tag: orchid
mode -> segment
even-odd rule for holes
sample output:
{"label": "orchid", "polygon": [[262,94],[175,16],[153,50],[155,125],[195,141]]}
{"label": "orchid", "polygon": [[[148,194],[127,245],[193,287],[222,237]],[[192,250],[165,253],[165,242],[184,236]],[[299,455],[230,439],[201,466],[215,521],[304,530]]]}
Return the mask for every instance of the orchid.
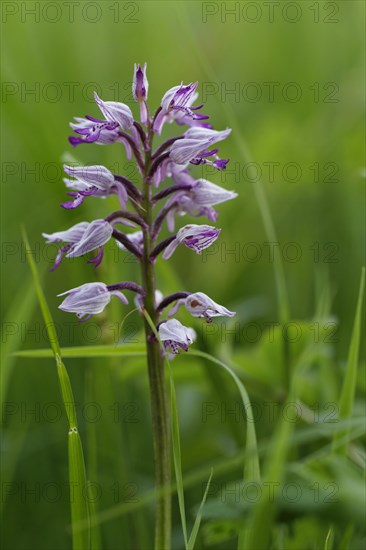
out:
{"label": "orchid", "polygon": [[72,227],[66,231],[56,232],[52,234],[42,234],[47,239],[47,243],[54,243],[63,242],[68,243],[60,248],[56,258],[54,266],[51,270],[53,271],[59,266],[64,255],[69,258],[81,256],[100,247],[100,251],[96,258],[89,260],[89,263],[94,263],[97,267],[103,258],[103,247],[110,238],[113,232],[113,226],[104,220],[96,220],[90,223],[86,222],[82,222]]}
{"label": "orchid", "polygon": [[134,67],[134,72],[132,92],[134,99],[139,103],[140,107],[140,119],[143,124],[147,124],[148,115],[146,102],[148,97],[148,82],[146,74],[146,69],[147,65],[146,62],[143,69],[139,64],[137,67],[136,63]]}
{"label": "orchid", "polygon": [[177,319],[173,319],[162,323],[159,327],[159,331],[158,331],[160,340],[164,343],[164,348],[171,350],[172,354],[177,354],[180,348],[187,352],[188,346],[193,343],[196,337],[195,331],[182,325]]}
{"label": "orchid", "polygon": [[172,240],[168,245],[163,254],[163,259],[169,259],[180,243],[184,244],[187,247],[194,250],[198,254],[200,254],[202,250],[209,247],[218,237],[221,230],[207,225],[187,225],[180,229]]}
{"label": "orchid", "polygon": [[127,304],[128,302],[127,298],[122,293],[117,290],[110,290],[108,286],[103,283],[99,283],[88,283],[67,291],[58,295],[59,296],[67,296],[59,307],[61,310],[75,313],[81,319],[86,316],[89,318],[94,314],[101,313],[110,301],[112,295],[118,296],[122,303]]}
{"label": "orchid", "polygon": [[207,149],[214,144],[227,138],[231,132],[231,129],[227,129],[222,131],[218,131],[201,128],[193,128],[185,132],[184,139],[177,141],[172,145],[170,157],[176,164],[183,165],[192,162],[195,164],[199,164],[204,158],[216,155],[218,149],[210,151]]}
{"label": "orchid", "polygon": [[225,307],[218,304],[205,294],[201,292],[198,292],[189,294],[184,298],[178,299],[175,305],[171,309],[169,313],[169,317],[175,314],[181,306],[185,306],[186,310],[194,317],[204,317],[209,324],[212,320],[212,317],[224,316],[231,317],[235,316],[236,313],[230,311]]}
{"label": "orchid", "polygon": [[64,164],[65,173],[70,177],[64,179],[66,187],[76,192],[68,192],[68,195],[72,196],[73,200],[60,205],[66,209],[73,209],[81,205],[84,201],[86,197],[91,196],[106,197],[113,194],[117,194],[122,208],[124,208],[128,198],[127,192],[125,188],[114,176],[108,169],[103,166],[72,167]]}
{"label": "orchid", "polygon": [[192,107],[193,103],[197,100],[198,94],[196,91],[198,84],[198,82],[187,85],[182,84],[179,86],[175,86],[168,90],[163,97],[162,100],[160,109],[154,122],[154,131],[160,135],[164,124],[167,121],[171,123],[176,122],[181,125],[186,124],[190,126],[194,126],[197,124],[204,126],[211,126],[198,121],[207,120],[209,117],[196,112],[198,110],[203,106]]}
{"label": "orchid", "polygon": [[237,197],[237,193],[225,189],[215,184],[204,179],[193,180],[188,184],[187,188],[177,192],[167,200],[166,207],[168,211],[166,218],[169,230],[174,232],[175,222],[175,217],[177,214],[182,215],[189,214],[193,216],[205,216],[210,220],[216,222],[219,213],[212,207]]}
{"label": "orchid", "polygon": [[[162,425],[154,421],[153,432],[159,494],[156,528],[156,539],[162,548],[169,548],[170,497],[163,496],[162,487],[169,481],[170,471],[169,432],[166,421],[167,401],[164,378],[164,358],[171,358],[182,352],[187,352],[197,337],[193,329],[182,325],[178,319],[172,319],[182,305],[193,317],[204,318],[208,323],[215,316],[233,317],[235,313],[215,302],[202,292],[179,291],[164,297],[155,287],[155,264],[159,259],[168,260],[181,244],[198,254],[210,246],[219,238],[221,230],[211,225],[187,223],[174,233],[177,219],[183,215],[194,216],[195,220],[203,215],[214,223],[218,215],[214,207],[237,197],[237,193],[225,189],[203,178],[196,179],[191,170],[197,164],[209,164],[218,170],[225,170],[228,161],[218,157],[218,149],[212,147],[229,137],[232,129],[216,130],[207,122],[208,116],[199,112],[204,105],[196,105],[198,82],[172,86],[164,95],[155,113],[151,114],[147,103],[149,87],[146,64],[135,64],[131,94],[139,107],[139,119],[135,119],[130,107],[120,102],[104,100],[94,93],[95,103],[100,112],[76,118],[70,125],[76,135],[68,139],[73,146],[95,143],[100,145],[119,144],[123,146],[128,159],[133,158],[141,178],[141,189],[124,175],[112,173],[107,167],[97,164],[89,166],[63,166],[67,176],[64,180],[70,200],[60,205],[66,209],[85,208],[84,202],[87,197],[105,199],[104,205],[109,205],[112,197],[118,197],[119,210],[113,210],[103,218],[78,223],[67,230],[43,234],[48,244],[60,244],[53,269],[59,266],[63,257],[79,257],[96,250],[96,256],[89,261],[96,269],[101,264],[106,243],[112,239],[122,249],[132,254],[136,259],[141,271],[141,285],[131,280],[108,284],[101,282],[87,283],[62,293],[63,300],[59,307],[63,311],[76,314],[79,319],[84,321],[103,312],[114,295],[124,305],[129,303],[123,291],[134,291],[136,306],[144,321],[152,411],[153,417],[161,419]],[[153,148],[154,138],[162,133],[165,123],[189,126],[185,131]],[[171,236],[161,238],[166,219]],[[163,188],[163,182],[169,179],[171,183]],[[163,318],[168,307],[168,318]],[[133,228],[128,233],[124,227]]]}

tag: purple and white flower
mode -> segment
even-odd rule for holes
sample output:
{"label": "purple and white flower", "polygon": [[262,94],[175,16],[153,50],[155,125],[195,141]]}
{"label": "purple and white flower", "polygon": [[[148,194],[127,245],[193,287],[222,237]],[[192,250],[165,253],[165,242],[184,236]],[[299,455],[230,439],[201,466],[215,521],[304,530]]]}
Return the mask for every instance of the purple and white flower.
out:
{"label": "purple and white flower", "polygon": [[[166,207],[169,211],[167,215],[167,221],[169,230],[174,232],[175,218],[176,214],[181,215],[190,214],[194,216],[199,216],[204,215],[212,221],[216,222],[218,214],[213,206],[235,198],[238,196],[235,192],[227,190],[207,180],[203,179],[194,180],[192,177],[190,181],[191,188],[189,190],[177,192],[167,200]],[[184,183],[188,183],[189,179],[185,178]]]}
{"label": "purple and white flower", "polygon": [[83,143],[95,143],[101,145],[105,145],[113,143],[119,140],[118,124],[114,122],[112,123],[104,120],[104,121],[87,115],[85,118],[79,117],[74,118],[75,122],[70,123],[70,127],[79,135],[84,137],[69,136],[69,142],[75,147]]}
{"label": "purple and white flower", "polygon": [[135,101],[146,101],[148,97],[148,82],[146,74],[147,64],[146,62],[143,69],[140,64],[134,64],[134,72],[132,92],[134,97]]}
{"label": "purple and white flower", "polygon": [[134,72],[132,90],[133,98],[139,103],[140,107],[140,119],[143,124],[147,124],[148,116],[147,108],[146,103],[148,96],[148,82],[146,74],[147,65],[146,62],[143,69],[140,65],[134,65]]}
{"label": "purple and white flower", "polygon": [[100,190],[107,192],[114,183],[114,175],[105,167],[101,165],[83,166],[72,166],[64,165],[64,169],[67,175],[71,178],[75,178],[80,184],[89,187],[96,187]]}
{"label": "purple and white flower", "polygon": [[129,107],[123,103],[115,102],[105,102],[99,98],[95,91],[94,98],[103,115],[106,120],[102,120],[88,115],[84,118],[76,117],[74,123],[70,123],[71,128],[81,137],[69,136],[70,145],[76,146],[82,143],[96,143],[104,145],[112,143],[120,139],[118,127],[123,129],[121,130],[126,130],[130,129],[133,123],[133,116]]}
{"label": "purple and white flower", "polygon": [[234,317],[236,313],[230,311],[226,308],[215,302],[205,294],[201,292],[197,292],[188,295],[187,297],[179,299],[169,311],[169,318],[176,314],[180,307],[184,306],[186,309],[192,316],[200,318],[205,318],[207,322],[211,322],[212,317],[223,316]]}
{"label": "purple and white flower", "polygon": [[191,83],[185,86],[182,82],[180,86],[173,87],[166,92],[163,97],[161,104],[162,111],[165,113],[168,113],[172,111],[181,111],[190,106],[197,99],[198,95],[196,91],[198,85],[198,81],[194,83]]}
{"label": "purple and white flower", "polygon": [[231,132],[231,128],[226,128],[225,130],[219,131],[213,129],[202,127],[194,127],[188,129],[185,133],[185,138],[190,139],[196,139],[204,141],[213,139],[212,143],[217,143],[215,142],[221,141],[225,139],[229,136]]}
{"label": "purple and white flower", "polygon": [[69,243],[75,243],[79,241],[82,237],[86,229],[89,225],[89,222],[80,222],[67,230],[51,233],[53,234],[42,233],[42,235],[46,240],[47,244],[64,242]]}
{"label": "purple and white flower", "polygon": [[233,317],[237,313],[229,311],[226,307],[220,305],[215,302],[205,294],[201,292],[198,292],[191,294],[185,299],[184,304],[185,308],[192,316],[197,317],[204,317],[209,323],[212,317],[223,316]]}
{"label": "purple and white flower", "polygon": [[183,83],[179,86],[175,86],[168,90],[163,97],[161,104],[161,110],[154,122],[154,131],[160,135],[162,131],[163,126],[166,121],[171,123],[175,121],[179,124],[185,124],[192,125],[201,124],[200,120],[205,120],[210,117],[195,112],[203,106],[191,107],[198,97],[198,93],[196,91],[198,85],[198,81],[185,86]]}
{"label": "purple and white flower", "polygon": [[180,348],[185,351],[188,351],[188,346],[193,343],[196,338],[196,334],[194,330],[181,324],[178,320],[172,319],[160,324],[158,331],[159,337],[163,344],[165,349],[171,351],[174,355],[178,353]]}
{"label": "purple and white flower", "polygon": [[78,318],[86,320],[95,314],[101,313],[109,303],[112,296],[118,297],[122,303],[127,304],[128,300],[123,293],[117,290],[109,290],[106,284],[99,282],[92,283],[88,283],[72,289],[58,295],[59,296],[66,296],[66,297],[59,307],[62,311],[76,313]]}
{"label": "purple and white flower", "polygon": [[190,162],[197,164],[205,162],[204,158],[216,155],[218,149],[210,151],[207,149],[216,142],[224,140],[231,133],[231,129],[227,129],[222,131],[217,131],[205,128],[190,128],[185,134],[184,139],[177,140],[173,144],[170,151],[170,157],[175,164],[185,165]]}
{"label": "purple and white flower", "polygon": [[81,205],[87,196],[96,196],[104,198],[110,195],[117,194],[122,208],[124,208],[128,198],[127,193],[123,185],[116,181],[114,175],[105,167],[101,165],[87,166],[81,167],[79,166],[75,167],[64,165],[64,169],[69,178],[64,178],[66,187],[75,190],[67,193],[74,198],[73,200],[60,204],[64,209],[74,209]]}
{"label": "purple and white flower", "polygon": [[103,219],[95,220],[89,224],[81,238],[77,243],[75,243],[66,255],[66,257],[78,257],[103,246],[108,242],[112,235],[113,231],[113,227],[110,223]]}
{"label": "purple and white flower", "polygon": [[163,256],[164,259],[169,259],[181,242],[187,247],[193,249],[198,255],[203,250],[209,247],[218,237],[221,230],[208,225],[197,225],[191,224],[185,226],[178,231],[173,241],[168,245],[164,251]]}
{"label": "purple and white flower", "polygon": [[67,230],[51,233],[53,234],[42,233],[42,235],[46,240],[46,244],[60,243],[62,242],[67,243],[59,249],[53,266],[50,271],[53,271],[58,268],[61,262],[64,255],[71,249],[74,244],[79,242],[86,230],[89,225],[89,222],[80,222]]}
{"label": "purple and white flower", "polygon": [[112,236],[113,230],[113,226],[107,221],[100,219],[90,223],[84,222],[77,224],[66,231],[56,232],[52,234],[43,233],[42,236],[47,239],[46,243],[58,243],[63,242],[68,243],[60,248],[56,257],[54,266],[50,271],[54,271],[60,264],[64,255],[69,258],[81,256],[96,249],[100,249],[96,257],[88,261],[88,263],[93,263],[96,268],[101,263],[103,256],[104,246]]}
{"label": "purple and white flower", "polygon": [[101,111],[107,122],[115,123],[123,130],[128,130],[132,127],[134,119],[131,110],[128,106],[123,103],[111,101],[106,102],[101,99],[95,91],[94,94],[94,98],[98,106]]}

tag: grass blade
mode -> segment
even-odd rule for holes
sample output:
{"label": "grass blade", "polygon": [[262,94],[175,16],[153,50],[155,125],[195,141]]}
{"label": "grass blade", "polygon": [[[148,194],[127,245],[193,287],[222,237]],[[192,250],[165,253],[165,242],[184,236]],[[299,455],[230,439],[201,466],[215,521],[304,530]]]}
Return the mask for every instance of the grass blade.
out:
{"label": "grass blade", "polygon": [[[33,280],[25,281],[25,288],[15,299],[6,315],[3,323],[4,331],[4,336],[2,341],[0,358],[1,364],[1,383],[0,387],[1,397],[1,404],[5,400],[8,386],[15,358],[15,348],[19,345],[21,338],[20,332],[17,328],[21,322],[27,322],[32,315],[36,301]],[[11,333],[12,328],[18,332],[18,334]]]}
{"label": "grass blade", "polygon": [[77,423],[76,410],[70,380],[66,369],[61,358],[61,351],[52,317],[44,294],[41,286],[36,266],[25,231],[23,229],[23,238],[27,254],[27,258],[32,274],[37,296],[42,313],[53,354],[55,358],[62,396],[69,424],[69,436],[68,440],[70,495],[71,514],[73,529],[73,550],[87,550],[90,546],[90,529],[77,530],[73,527],[80,522],[89,522],[89,512],[84,492],[86,489],[86,472],[81,440],[78,432]]}
{"label": "grass blade", "polygon": [[[365,268],[362,268],[361,277],[357,304],[352,335],[350,345],[345,376],[341,392],[339,407],[339,415],[340,419],[349,418],[352,413],[355,396],[359,350],[360,344],[361,321],[365,279]],[[342,446],[338,446],[338,452],[345,455],[348,451],[347,436],[349,432],[346,428],[346,431],[340,430],[335,434],[334,439],[335,448],[339,440],[346,437],[346,441]]]}
{"label": "grass blade", "polygon": [[203,358],[223,368],[231,377],[234,381],[238,389],[242,399],[244,407],[247,412],[247,431],[246,450],[248,454],[248,458],[245,463],[244,472],[244,479],[248,479],[258,481],[260,480],[260,471],[258,453],[255,426],[253,420],[253,413],[250,400],[244,385],[234,371],[224,363],[207,353],[190,349],[190,354],[199,357]]}
{"label": "grass blade", "polygon": [[[275,519],[278,493],[285,474],[285,465],[287,456],[291,443],[294,443],[293,433],[295,429],[295,424],[288,421],[284,415],[283,415],[273,436],[272,441],[267,453],[268,457],[265,467],[264,482],[264,486],[269,483],[276,483],[277,485],[270,498],[261,498],[255,506],[251,518],[250,535],[246,539],[242,548],[246,550],[251,550],[254,548],[268,548],[270,541],[273,525]],[[294,366],[290,389],[287,398],[286,403],[290,404],[296,402],[301,381],[301,377],[317,355],[317,343],[310,343],[304,350]]]}
{"label": "grass blade", "polygon": [[[253,413],[249,397],[244,385],[234,371],[224,363],[207,353],[198,351],[191,350],[191,354],[204,358],[214,363],[224,369],[231,377],[234,381],[240,393],[247,416],[246,459],[244,465],[243,480],[261,481],[260,470],[255,425],[253,419]],[[246,542],[250,536],[250,532],[247,526],[244,526],[239,533],[238,544],[238,550],[241,550],[246,547]]]}
{"label": "grass blade", "polygon": [[69,468],[69,478],[71,495],[71,510],[72,528],[73,550],[85,550],[90,548],[90,527],[86,530],[80,530],[73,528],[78,522],[84,520],[88,521],[89,517],[89,512],[86,499],[87,483],[83,452],[81,441],[77,428],[75,427],[69,429],[68,444]]}
{"label": "grass blade", "polygon": [[324,546],[324,550],[331,550],[333,549],[334,539],[334,532],[333,527],[330,527],[326,537]]}
{"label": "grass blade", "polygon": [[341,550],[350,550],[350,544],[352,537],[354,528],[352,524],[349,524],[339,544],[338,549]]}
{"label": "grass blade", "polygon": [[[142,493],[137,501],[127,503],[123,502],[99,512],[97,516],[91,520],[91,525],[105,523],[132,513],[142,509],[152,504],[156,498],[156,489],[154,488]],[[229,458],[216,460],[214,464],[214,470],[217,475],[226,475],[240,468],[247,456],[247,451],[241,451],[234,456]],[[200,468],[187,473],[184,480],[184,488],[187,489],[201,485],[210,475],[212,466],[202,466]],[[323,430],[319,431],[318,427],[314,426],[297,434],[293,434],[292,444],[297,445],[305,444],[310,441],[323,441],[325,432]],[[360,418],[357,423],[353,422],[354,428],[352,437],[357,440],[365,434],[364,419]],[[259,449],[261,454],[268,456],[270,441],[263,441]],[[171,495],[176,494],[177,490],[176,483],[172,483],[170,489]],[[325,456],[329,455],[329,445],[325,444],[322,448]],[[78,525],[79,530],[85,528],[87,524],[83,523]],[[314,455],[309,457],[309,461],[320,459]]]}
{"label": "grass blade", "polygon": [[46,299],[42,289],[36,266],[25,231],[23,231],[23,238],[27,254],[28,264],[31,270],[33,278],[34,286],[45,324],[48,337],[54,357],[62,355],[61,354],[56,331]]}
{"label": "grass blade", "polygon": [[[88,472],[89,480],[97,480],[98,469],[97,466],[98,458],[97,449],[98,445],[95,422],[88,422],[86,426],[86,459],[85,461]],[[85,375],[85,402],[88,403],[95,402],[96,398],[94,390],[94,373],[91,365],[89,365]],[[101,530],[99,525],[93,525],[90,529],[90,550],[101,550]],[[96,517],[98,504],[92,494],[90,482],[88,484],[88,499],[90,519],[90,524],[92,524],[93,518]]]}
{"label": "grass blade", "polygon": [[[62,354],[63,358],[87,358],[110,357],[130,356],[133,357],[141,357],[146,355],[144,345],[136,344],[124,344],[126,345],[86,346],[85,347],[79,346],[62,348]],[[20,358],[37,358],[41,359],[45,358],[49,358],[54,355],[51,349],[35,349],[31,350],[20,350],[13,355]]]}
{"label": "grass blade", "polygon": [[204,505],[206,501],[208,492],[212,478],[213,474],[213,469],[211,469],[211,473],[208,481],[206,487],[204,495],[198,511],[197,514],[196,519],[194,523],[188,543],[188,550],[193,550],[199,529],[201,521],[203,509]]}

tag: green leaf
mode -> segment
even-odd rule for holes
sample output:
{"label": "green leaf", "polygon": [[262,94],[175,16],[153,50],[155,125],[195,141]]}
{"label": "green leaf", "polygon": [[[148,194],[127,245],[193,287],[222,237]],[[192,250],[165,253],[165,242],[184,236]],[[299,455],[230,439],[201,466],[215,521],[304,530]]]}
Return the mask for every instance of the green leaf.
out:
{"label": "green leaf", "polygon": [[75,528],[79,521],[89,522],[89,513],[87,501],[88,496],[86,475],[82,445],[78,431],[75,426],[69,430],[68,442],[69,460],[69,474],[70,490],[71,506],[72,528],[73,550],[85,550],[90,548],[90,525],[88,530],[80,530]]}
{"label": "green leaf", "polygon": [[[89,480],[98,480],[98,451],[97,429],[94,422],[87,422],[86,427],[86,468],[87,466]],[[85,380],[84,389],[85,387],[84,400],[86,403],[95,402],[96,398],[94,389],[95,383],[94,371],[91,365],[89,365],[85,373]],[[102,546],[100,525],[97,524],[90,527],[90,550],[101,550]],[[88,500],[90,523],[91,524],[98,511],[98,504],[97,500],[92,493],[92,485],[88,482],[87,487],[89,499]],[[99,391],[98,398],[101,397]],[[103,385],[105,389],[106,384]]]}
{"label": "green leaf", "polygon": [[[246,455],[246,459],[244,465],[243,480],[259,481],[261,480],[257,443],[253,413],[251,405],[250,399],[244,385],[233,370],[223,362],[208,354],[200,351],[191,350],[191,354],[204,358],[214,363],[224,369],[231,377],[234,381],[238,389],[242,399],[245,411],[247,411],[247,420]],[[240,550],[245,547],[245,542],[250,534],[246,525],[241,530],[239,534],[238,549]]]}
{"label": "green leaf", "polygon": [[[126,515],[148,506],[152,504],[156,497],[156,492],[154,488],[141,494],[139,500],[133,502],[121,503],[99,512],[96,517],[92,519],[92,524],[101,524]],[[293,434],[292,442],[297,445],[306,444],[310,442],[314,443],[318,441],[323,441],[331,428],[332,424],[327,424],[325,429],[319,429],[319,426],[314,426],[308,427],[297,434]],[[214,462],[214,470],[217,475],[227,475],[237,470],[243,463],[247,456],[246,451],[241,451],[234,456],[220,460]],[[186,474],[184,480],[184,488],[196,487],[201,485],[209,476],[212,468],[209,466],[202,466],[202,467]],[[360,418],[356,423],[353,419],[352,424],[355,429],[352,437],[356,439],[365,434],[364,419]],[[268,457],[270,450],[270,444],[265,442],[261,446],[260,451]],[[171,494],[177,493],[177,488],[176,483],[171,485],[170,490]],[[329,447],[327,443],[323,448],[324,455],[329,455]],[[86,527],[85,522],[77,527],[81,529]],[[323,454],[319,452],[317,456]]]}
{"label": "green leaf", "polygon": [[[21,333],[19,329],[20,324],[28,321],[32,314],[36,301],[36,297],[34,291],[34,284],[32,280],[25,280],[24,287],[15,298],[10,309],[7,313],[3,322],[4,334],[1,347],[1,386],[0,390],[1,394],[1,403],[5,399],[13,365],[16,353],[14,351],[21,341]],[[18,334],[8,334],[6,330],[10,330],[12,326],[17,327]]]}
{"label": "green leaf", "polygon": [[[271,444],[266,453],[268,457],[265,465],[264,484],[273,483],[278,483],[277,487],[274,491],[273,499],[265,498],[259,499],[254,507],[250,523],[250,533],[240,548],[247,550],[251,550],[254,548],[267,548],[269,544],[276,512],[278,491],[278,487],[283,483],[286,460],[291,441],[295,427],[295,423],[287,421],[285,415],[282,415],[280,422],[273,436]],[[309,343],[295,363],[289,391],[285,405],[290,404],[296,401],[304,372],[308,369],[314,359],[318,354],[318,343]]]}
{"label": "green leaf", "polygon": [[[141,357],[146,355],[145,346],[138,344],[124,344],[126,345],[84,346],[66,347],[62,348],[62,356],[65,358],[89,358],[104,357],[137,356]],[[47,349],[37,349],[33,350],[23,350],[19,351],[14,354],[16,357],[31,358],[49,358],[53,356],[52,350]]]}
{"label": "green leaf", "polygon": [[334,539],[334,531],[332,527],[330,527],[326,537],[324,546],[324,550],[331,550],[333,549]]}
{"label": "green leaf", "polygon": [[[358,359],[360,343],[361,321],[365,279],[365,268],[362,268],[361,277],[357,304],[352,335],[350,345],[345,376],[342,387],[339,405],[339,416],[341,419],[350,417],[352,413],[355,398],[355,394],[357,374]],[[348,448],[347,437],[349,432],[344,430],[340,430],[335,434],[334,441],[335,446],[338,443],[339,439],[346,438],[346,440],[343,445],[338,447],[338,453],[347,454]]]}
{"label": "green leaf", "polygon": [[224,363],[207,353],[190,349],[190,354],[208,360],[224,369],[231,377],[234,381],[238,389],[243,402],[244,407],[247,412],[247,429],[246,452],[248,453],[248,457],[245,462],[244,473],[244,479],[260,481],[260,471],[258,453],[255,426],[253,419],[253,413],[250,400],[247,392],[243,383],[232,369]]}
{"label": "green leaf", "polygon": [[354,528],[353,524],[349,524],[338,546],[339,550],[349,550],[350,548],[350,544],[352,537]]}
{"label": "green leaf", "polygon": [[24,229],[23,228],[22,232],[27,254],[27,260],[32,273],[34,286],[35,287],[38,300],[42,313],[48,337],[54,356],[61,355],[56,329],[44,294],[41,285],[33,255]]}
{"label": "green leaf", "polygon": [[36,266],[28,241],[25,231],[23,229],[23,237],[27,254],[27,259],[32,273],[37,296],[41,309],[52,351],[56,361],[57,371],[63,400],[69,424],[69,437],[68,441],[69,457],[69,470],[71,514],[73,530],[73,546],[74,550],[87,550],[90,545],[90,528],[80,531],[76,531],[75,527],[78,522],[89,521],[89,514],[85,492],[86,490],[86,473],[82,447],[80,438],[77,427],[76,409],[69,377],[61,358],[61,352],[54,323],[44,294],[41,286]]}
{"label": "green leaf", "polygon": [[204,506],[206,501],[208,492],[212,478],[213,474],[213,469],[211,469],[211,471],[209,479],[206,486],[205,492],[204,494],[194,523],[188,543],[188,550],[193,550],[199,529],[201,521],[203,509]]}

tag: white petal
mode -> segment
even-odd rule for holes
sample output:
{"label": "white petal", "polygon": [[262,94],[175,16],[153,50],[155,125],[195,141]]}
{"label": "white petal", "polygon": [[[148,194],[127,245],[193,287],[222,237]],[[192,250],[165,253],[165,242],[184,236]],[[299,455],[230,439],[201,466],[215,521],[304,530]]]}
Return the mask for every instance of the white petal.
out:
{"label": "white petal", "polygon": [[89,224],[89,225],[79,242],[78,242],[66,256],[67,257],[78,257],[98,248],[102,246],[108,242],[113,232],[113,228],[111,224],[104,220],[96,220]]}
{"label": "white petal", "polygon": [[178,246],[179,244],[179,240],[176,238],[170,243],[164,251],[162,257],[166,260],[170,258]]}
{"label": "white petal", "polygon": [[89,225],[89,222],[81,222],[66,230],[53,233],[52,234],[42,233],[42,236],[47,239],[47,243],[64,242],[71,243],[75,243],[79,241],[82,237]]}

